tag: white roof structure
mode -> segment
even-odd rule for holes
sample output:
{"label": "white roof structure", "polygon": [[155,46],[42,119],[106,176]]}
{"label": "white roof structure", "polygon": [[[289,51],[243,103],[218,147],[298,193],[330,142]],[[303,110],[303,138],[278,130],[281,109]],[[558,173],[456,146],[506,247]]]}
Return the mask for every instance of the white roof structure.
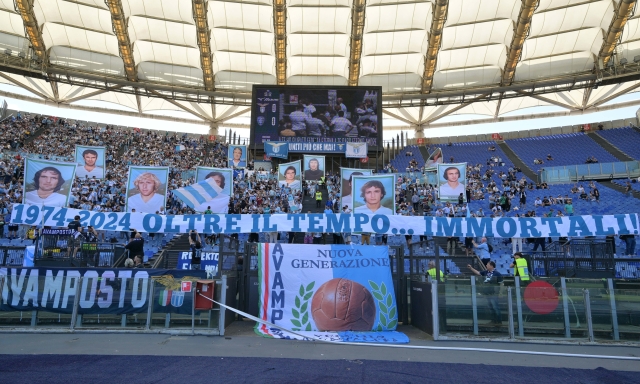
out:
{"label": "white roof structure", "polygon": [[20,95],[2,91],[0,95],[95,110],[96,101],[113,112],[139,116],[164,114],[168,111],[187,111],[193,120],[213,126],[233,126],[234,118],[248,116],[252,84],[325,85],[374,85],[383,87],[383,113],[419,131],[438,125],[438,121],[447,115],[485,115],[479,121],[504,121],[504,114],[535,106],[556,106],[571,114],[639,104],[640,99],[617,104],[615,99],[640,87],[640,14],[635,15],[636,0],[202,0],[0,0],[0,82],[24,88]]}

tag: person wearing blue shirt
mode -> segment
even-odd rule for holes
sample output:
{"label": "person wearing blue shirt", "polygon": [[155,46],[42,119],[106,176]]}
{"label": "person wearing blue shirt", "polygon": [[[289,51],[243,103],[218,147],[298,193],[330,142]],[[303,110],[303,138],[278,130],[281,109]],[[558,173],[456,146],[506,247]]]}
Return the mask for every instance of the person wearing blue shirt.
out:
{"label": "person wearing blue shirt", "polygon": [[485,263],[490,259],[490,253],[486,237],[482,237],[481,242],[482,243],[478,244],[474,241],[473,242],[474,249],[477,256]]}
{"label": "person wearing blue shirt", "polygon": [[481,276],[484,278],[482,287],[479,287],[487,299],[489,308],[492,315],[492,319],[489,325],[500,326],[502,323],[499,302],[500,288],[503,284],[503,277],[501,273],[495,269],[497,265],[492,261],[488,261],[486,264],[486,271],[477,271],[470,265],[466,265],[474,275]]}

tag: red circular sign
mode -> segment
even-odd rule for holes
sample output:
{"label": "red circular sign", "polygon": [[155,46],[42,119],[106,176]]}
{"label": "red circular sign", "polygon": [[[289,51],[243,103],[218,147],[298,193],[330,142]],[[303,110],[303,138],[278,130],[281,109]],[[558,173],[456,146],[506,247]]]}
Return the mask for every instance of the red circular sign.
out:
{"label": "red circular sign", "polygon": [[531,311],[537,314],[548,314],[554,311],[558,305],[558,293],[555,287],[545,281],[536,281],[529,284],[524,291],[524,302]]}

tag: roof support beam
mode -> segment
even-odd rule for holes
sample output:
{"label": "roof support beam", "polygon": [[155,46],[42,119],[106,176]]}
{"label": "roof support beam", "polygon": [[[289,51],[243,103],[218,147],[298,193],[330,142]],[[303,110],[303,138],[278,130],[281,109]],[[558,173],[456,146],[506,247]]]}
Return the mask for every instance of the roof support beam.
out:
{"label": "roof support beam", "polygon": [[541,101],[558,106],[564,108],[571,110],[576,109],[577,109],[577,107],[562,103],[552,99],[547,98],[543,96],[533,94],[529,92],[519,91],[516,92],[525,96],[528,96]]}
{"label": "roof support beam", "polygon": [[584,90],[583,97],[583,99],[581,107],[582,109],[586,108],[587,105],[591,96],[592,90],[593,90],[593,86],[595,83],[595,81],[592,81],[590,86]]}
{"label": "roof support beam", "polygon": [[59,94],[58,87],[58,83],[54,81],[51,81],[50,84],[53,96],[55,101],[59,101]]}
{"label": "roof support beam", "polygon": [[352,23],[350,45],[349,74],[348,86],[357,86],[358,84],[360,73],[360,65],[362,50],[362,42],[365,20],[366,0],[354,0],[352,10],[351,9]]}
{"label": "roof support beam", "polygon": [[112,87],[105,89],[101,90],[97,90],[80,96],[59,101],[62,103],[69,104],[80,100],[87,99],[94,96],[99,95],[113,90],[117,90],[123,86],[117,85],[119,86]]}
{"label": "roof support beam", "polygon": [[602,46],[597,57],[602,60],[602,67],[605,68],[613,53],[618,43],[626,23],[633,13],[636,4],[636,0],[619,0],[617,7],[614,11],[614,15],[612,19],[609,27],[604,37]]}
{"label": "roof support beam", "polygon": [[207,19],[208,3],[206,0],[192,0],[193,18],[195,22],[197,35],[197,42],[200,52],[201,69],[202,69],[205,88],[208,91],[215,91],[215,81],[212,63],[212,54],[210,42],[210,32]]}
{"label": "roof support beam", "polygon": [[111,18],[113,31],[117,38],[119,51],[121,58],[122,58],[128,81],[137,81],[137,71],[133,54],[132,44],[131,44],[127,29],[128,21],[125,16],[123,9],[121,0],[105,0],[111,14]]}
{"label": "roof support beam", "polygon": [[214,118],[214,122],[218,123],[222,123],[226,121],[227,121],[251,111],[251,107],[247,108],[244,108],[241,110],[225,116],[224,113],[221,118],[215,119]]}
{"label": "roof support beam", "polygon": [[640,82],[625,88],[624,89],[613,94],[607,97],[597,100],[591,104],[586,107],[586,109],[590,109],[591,108],[596,107],[607,102],[616,98],[632,91],[640,87]]}
{"label": "roof support beam", "polygon": [[382,111],[383,113],[396,119],[406,123],[410,125],[415,125],[416,123],[415,121],[411,121],[396,114],[388,111],[389,110],[383,109]]}
{"label": "roof support beam", "polygon": [[521,58],[524,43],[529,34],[532,18],[535,11],[539,4],[539,0],[522,0],[522,4],[519,13],[517,23],[514,27],[514,31],[511,43],[509,48],[501,82],[501,85],[511,85],[515,76],[516,67]]}
{"label": "roof support beam", "polygon": [[35,89],[34,88],[20,82],[11,77],[4,74],[4,73],[0,72],[0,77],[4,78],[5,79],[19,87],[24,89],[44,99],[54,101],[47,95]]}
{"label": "roof support beam", "polygon": [[442,35],[445,23],[447,19],[449,0],[436,0],[432,9],[432,20],[429,34],[427,51],[425,59],[425,64],[422,85],[422,93],[430,93],[433,82],[437,61],[438,55],[442,42]]}
{"label": "roof support beam", "polygon": [[277,85],[286,85],[286,71],[287,67],[286,52],[286,0],[273,0],[273,13],[275,36],[276,73]]}
{"label": "roof support beam", "polygon": [[211,118],[207,116],[201,114],[191,109],[186,107],[178,102],[168,98],[162,97],[164,96],[155,91],[149,90],[149,93],[153,94],[158,97],[159,97],[168,102],[172,104],[189,113],[190,113],[204,121],[204,123],[211,122]]}
{"label": "roof support beam", "polygon": [[446,111],[434,117],[432,117],[420,123],[420,125],[428,125],[435,121],[436,121],[442,118],[466,107],[467,106],[472,104],[485,98],[491,94],[487,93],[474,98],[457,106]]}
{"label": "roof support beam", "polygon": [[32,0],[15,0],[14,2],[15,8],[22,18],[25,31],[27,38],[28,38],[32,48],[38,57],[42,62],[44,66],[48,66],[48,55],[42,36],[41,30],[35,15],[33,7],[34,1]]}

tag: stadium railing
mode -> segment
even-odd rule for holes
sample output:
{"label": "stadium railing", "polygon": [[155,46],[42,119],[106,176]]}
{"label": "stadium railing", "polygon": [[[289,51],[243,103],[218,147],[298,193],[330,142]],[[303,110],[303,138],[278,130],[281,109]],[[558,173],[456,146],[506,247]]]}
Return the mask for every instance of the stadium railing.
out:
{"label": "stadium railing", "polygon": [[569,166],[547,167],[542,170],[540,175],[542,182],[551,183],[566,183],[588,179],[590,180],[620,178],[628,178],[640,176],[640,162],[636,161],[630,161],[628,162],[602,163],[571,165]]}

